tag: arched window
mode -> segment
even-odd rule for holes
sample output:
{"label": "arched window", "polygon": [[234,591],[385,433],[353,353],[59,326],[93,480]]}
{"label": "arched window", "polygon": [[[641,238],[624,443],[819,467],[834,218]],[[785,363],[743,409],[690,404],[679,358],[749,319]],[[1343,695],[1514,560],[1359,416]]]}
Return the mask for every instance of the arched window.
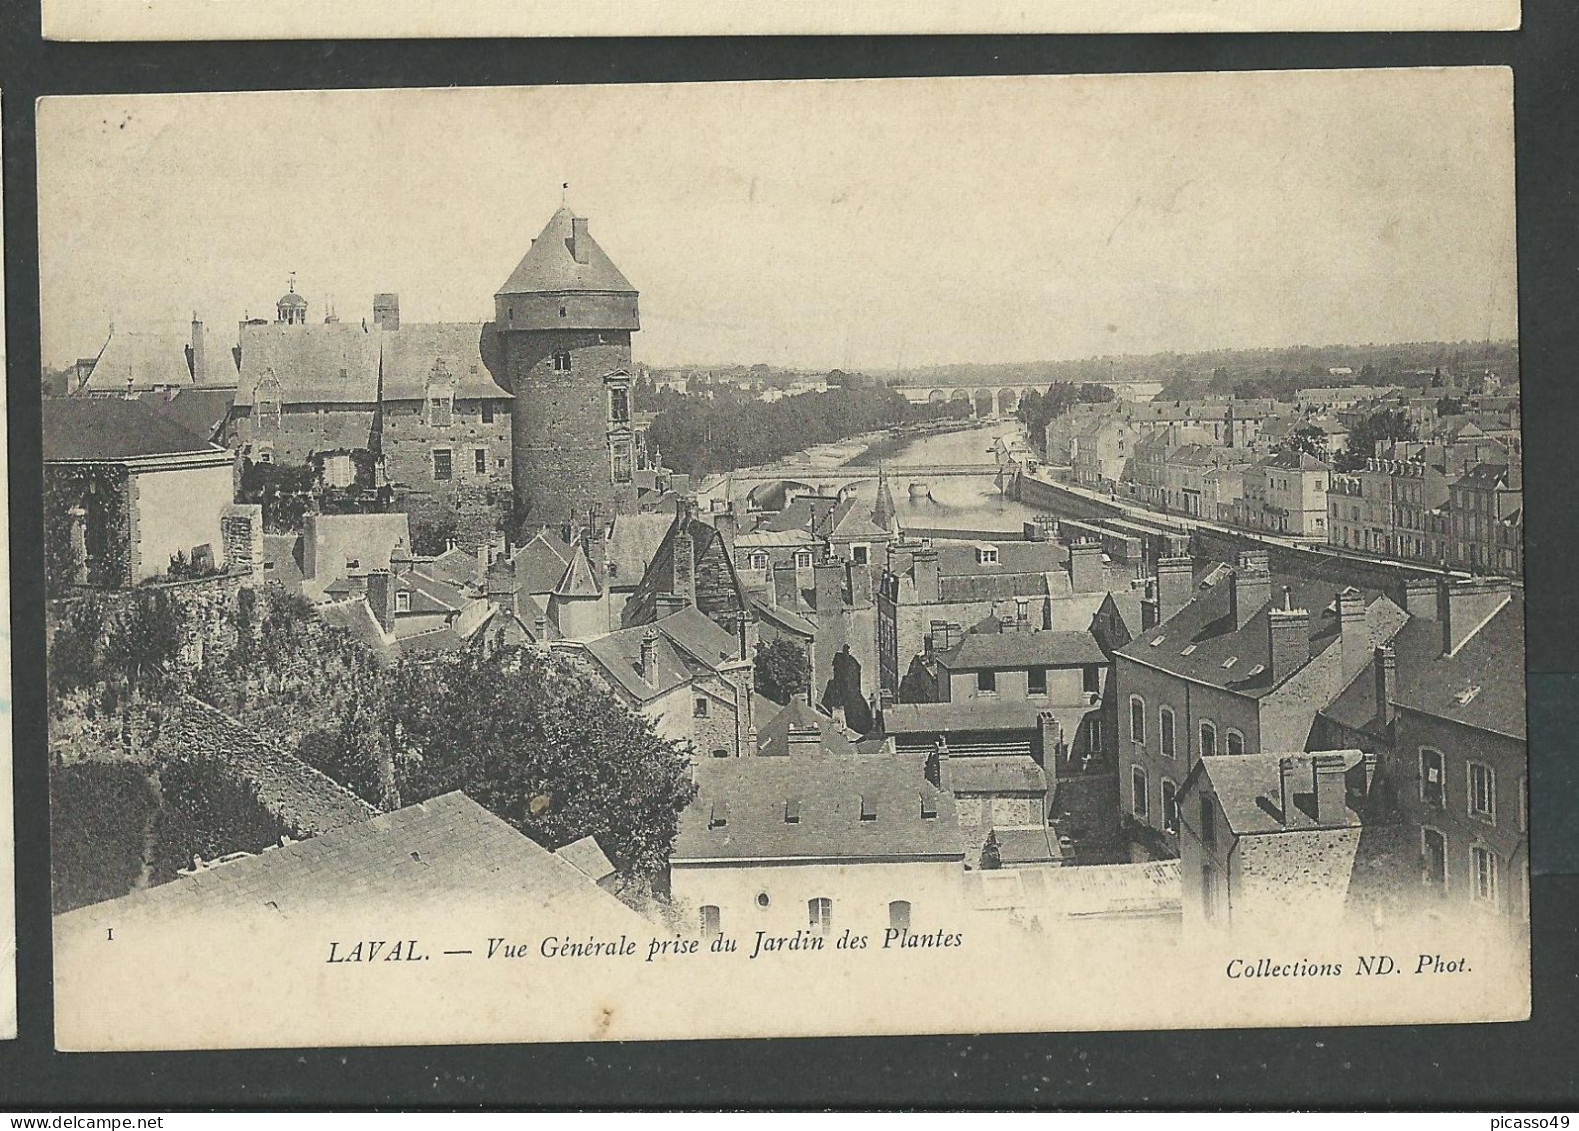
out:
{"label": "arched window", "polygon": [[825,935],[831,931],[831,915],[832,903],[831,899],[824,897],[817,897],[808,901],[809,925],[812,931]]}
{"label": "arched window", "polygon": [[1203,758],[1216,755],[1217,733],[1215,725],[1209,720],[1205,720],[1200,724],[1199,733],[1199,753]]}
{"label": "arched window", "polygon": [[1179,812],[1177,802],[1177,788],[1174,782],[1164,778],[1161,784],[1161,810],[1162,822],[1164,831],[1176,835],[1179,830]]}
{"label": "arched window", "polygon": [[552,367],[555,372],[568,372],[571,368],[571,354],[567,351],[555,351],[552,355]]}
{"label": "arched window", "polygon": [[1133,694],[1130,698],[1130,728],[1132,741],[1136,743],[1145,743],[1145,701],[1139,696]]}
{"label": "arched window", "polygon": [[1159,709],[1159,735],[1160,749],[1163,756],[1171,758],[1175,756],[1175,741],[1174,712],[1170,707],[1164,706]]}
{"label": "arched window", "polygon": [[700,910],[701,924],[701,930],[704,938],[711,939],[718,937],[721,933],[721,913],[719,907],[712,905],[703,905]]}
{"label": "arched window", "polygon": [[1245,753],[1245,740],[1242,733],[1234,729],[1228,729],[1226,737],[1226,750],[1229,755],[1241,755]]}
{"label": "arched window", "polygon": [[890,928],[897,930],[909,930],[911,923],[911,904],[903,899],[889,902],[888,908],[889,912]]}

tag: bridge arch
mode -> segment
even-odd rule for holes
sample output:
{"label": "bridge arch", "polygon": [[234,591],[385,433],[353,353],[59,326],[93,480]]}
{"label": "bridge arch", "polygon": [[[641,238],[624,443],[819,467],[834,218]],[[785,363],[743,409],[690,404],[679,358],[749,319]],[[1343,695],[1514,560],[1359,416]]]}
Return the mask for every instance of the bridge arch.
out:
{"label": "bridge arch", "polygon": [[986,417],[994,415],[994,395],[991,389],[979,388],[974,391],[972,397],[977,417]]}
{"label": "bridge arch", "polygon": [[954,388],[949,397],[950,402],[961,402],[969,404],[972,398],[968,390],[961,388]]}
{"label": "bridge arch", "polygon": [[948,397],[944,390],[935,388],[928,394],[928,403],[932,405],[941,405],[946,403]]}
{"label": "bridge arch", "polygon": [[1017,410],[1019,401],[1019,394],[1017,390],[1010,388],[1000,388],[997,393],[997,407],[1000,414],[1008,415],[1013,413]]}

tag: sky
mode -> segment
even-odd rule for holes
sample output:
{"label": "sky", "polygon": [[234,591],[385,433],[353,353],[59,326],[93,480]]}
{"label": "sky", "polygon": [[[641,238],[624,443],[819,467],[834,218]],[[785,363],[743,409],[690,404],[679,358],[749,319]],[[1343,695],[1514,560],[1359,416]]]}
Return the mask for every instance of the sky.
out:
{"label": "sky", "polygon": [[1515,337],[1512,81],[1507,70],[1488,68],[68,97],[42,100],[38,118],[42,331],[46,365],[96,353],[110,329],[185,323],[195,312],[214,329],[272,312],[292,272],[316,322],[330,301],[343,321],[369,316],[374,292],[398,292],[403,321],[475,321],[492,317],[492,297],[564,196],[642,295],[634,359],[654,365],[748,363],[871,370],[962,362],[1021,362],[1174,350]]}

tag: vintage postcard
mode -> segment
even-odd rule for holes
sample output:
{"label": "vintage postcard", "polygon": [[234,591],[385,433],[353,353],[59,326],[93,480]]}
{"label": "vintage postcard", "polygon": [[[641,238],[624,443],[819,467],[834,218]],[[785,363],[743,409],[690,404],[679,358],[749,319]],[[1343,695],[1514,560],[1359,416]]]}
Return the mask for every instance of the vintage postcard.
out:
{"label": "vintage postcard", "polygon": [[975,0],[969,4],[935,0],[807,0],[798,3],[745,5],[735,0],[513,0],[255,0],[41,0],[44,37],[62,40],[167,40],[313,38],[331,39],[475,37],[871,34],[1234,32],[1287,31],[1475,31],[1516,29],[1520,23],[1520,0],[1036,0]]}
{"label": "vintage postcard", "polygon": [[1487,68],[45,98],[38,107],[44,469],[57,1043],[70,1050],[1489,1021],[1527,1017],[1530,998],[1520,421],[1510,72]]}

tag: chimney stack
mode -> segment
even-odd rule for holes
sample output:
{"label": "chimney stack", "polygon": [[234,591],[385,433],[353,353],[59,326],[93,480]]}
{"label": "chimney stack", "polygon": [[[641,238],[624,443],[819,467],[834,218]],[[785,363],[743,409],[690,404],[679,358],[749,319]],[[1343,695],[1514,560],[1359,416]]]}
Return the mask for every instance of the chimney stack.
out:
{"label": "chimney stack", "polygon": [[1438,581],[1437,618],[1441,625],[1442,639],[1442,656],[1452,655],[1480,629],[1510,598],[1509,581],[1501,578],[1449,578],[1445,576]]}
{"label": "chimney stack", "polygon": [[1236,630],[1243,629],[1259,609],[1271,600],[1271,577],[1268,569],[1266,552],[1252,552],[1240,553],[1237,566],[1229,578],[1230,603]]}
{"label": "chimney stack", "polygon": [[1384,725],[1390,725],[1395,717],[1391,696],[1397,689],[1397,661],[1395,651],[1391,645],[1376,647],[1373,654],[1375,689],[1376,713]]}
{"label": "chimney stack", "polygon": [[375,325],[384,330],[395,331],[400,328],[400,318],[398,293],[379,293],[374,295],[373,304],[373,318]]}
{"label": "chimney stack", "polygon": [[641,637],[639,658],[638,673],[649,686],[655,685],[657,676],[656,667],[658,636],[656,629],[650,629]]}
{"label": "chimney stack", "polygon": [[677,515],[676,531],[671,554],[671,593],[688,605],[695,604],[695,542],[692,530],[692,514],[689,506],[683,504]]}
{"label": "chimney stack", "polygon": [[191,364],[194,383],[201,384],[206,383],[208,376],[206,361],[205,335],[203,325],[194,310],[191,326]]}
{"label": "chimney stack", "polygon": [[1093,541],[1082,541],[1070,545],[1068,549],[1069,558],[1068,565],[1071,591],[1075,593],[1093,593],[1105,590],[1101,543]]}
{"label": "chimney stack", "polygon": [[395,583],[389,570],[371,570],[366,579],[366,593],[368,603],[386,637],[392,636],[394,632],[395,610]]}
{"label": "chimney stack", "polygon": [[936,603],[941,600],[939,560],[937,551],[933,549],[925,549],[916,552],[913,556],[914,564],[914,576],[918,601],[925,603]]}
{"label": "chimney stack", "polygon": [[1351,586],[1338,593],[1336,600],[1340,629],[1340,641],[1342,672],[1342,686],[1347,687],[1360,673],[1373,654],[1367,620],[1364,594]]}
{"label": "chimney stack", "polygon": [[1282,607],[1274,607],[1269,610],[1268,620],[1270,681],[1274,683],[1282,682],[1310,660],[1308,610],[1291,608],[1289,590],[1285,587]]}
{"label": "chimney stack", "polygon": [[573,217],[572,222],[571,250],[574,261],[579,264],[588,264],[590,256],[590,238],[588,232],[588,219],[581,217]]}
{"label": "chimney stack", "polygon": [[814,581],[818,615],[826,616],[843,608],[843,580],[845,571],[841,562],[830,560],[817,563],[814,567]]}
{"label": "chimney stack", "polygon": [[1343,755],[1338,753],[1318,753],[1312,756],[1313,789],[1315,801],[1315,821],[1320,826],[1346,825],[1348,820],[1346,801],[1347,781]]}
{"label": "chimney stack", "polygon": [[1193,563],[1192,558],[1181,556],[1160,558],[1157,564],[1156,591],[1158,623],[1165,623],[1188,603],[1194,596]]}
{"label": "chimney stack", "polygon": [[740,661],[750,661],[753,657],[754,650],[750,636],[751,617],[745,610],[741,610],[736,615],[738,652]]}
{"label": "chimney stack", "polygon": [[1297,761],[1295,757],[1290,756],[1281,758],[1279,764],[1279,782],[1280,788],[1279,803],[1284,827],[1291,828],[1297,824],[1296,817],[1298,812],[1295,801],[1297,784]]}
{"label": "chimney stack", "polygon": [[798,586],[796,569],[792,561],[783,561],[772,565],[771,572],[773,602],[776,607],[792,611],[798,611]]}

